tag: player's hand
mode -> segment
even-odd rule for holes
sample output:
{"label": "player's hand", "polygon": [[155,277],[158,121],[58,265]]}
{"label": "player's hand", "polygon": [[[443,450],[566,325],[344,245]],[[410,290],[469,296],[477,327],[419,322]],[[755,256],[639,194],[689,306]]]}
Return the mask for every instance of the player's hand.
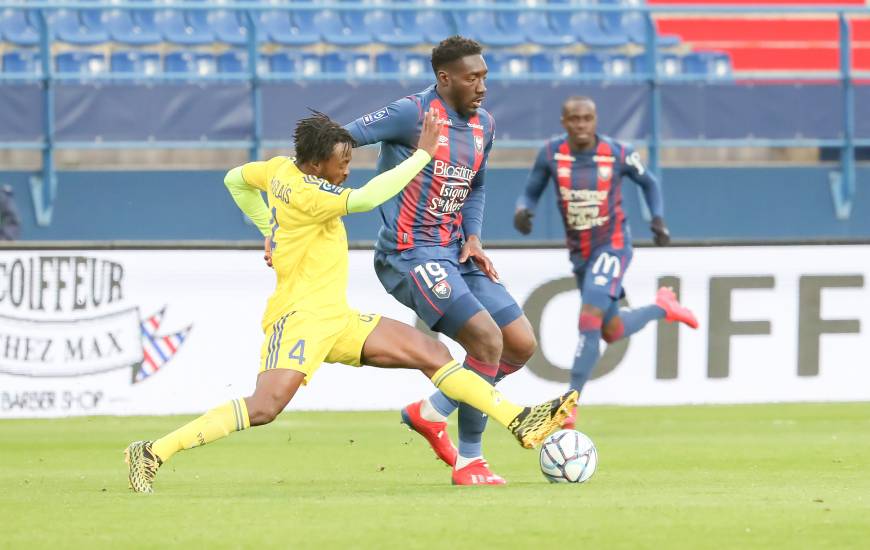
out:
{"label": "player's hand", "polygon": [[459,263],[464,263],[469,259],[473,259],[475,263],[489,278],[495,282],[499,282],[499,277],[491,261],[483,250],[482,244],[477,236],[471,235],[462,247],[459,258]]}
{"label": "player's hand", "polygon": [[438,140],[443,123],[438,122],[438,113],[435,109],[431,109],[424,114],[422,128],[417,147],[422,150],[426,151],[433,159],[439,145]]}
{"label": "player's hand", "polygon": [[264,242],[264,259],[268,267],[273,267],[272,260],[271,236],[266,236]]}
{"label": "player's hand", "polygon": [[652,219],[650,228],[654,236],[654,241],[657,246],[667,246],[670,242],[670,235],[663,218],[657,216]]}
{"label": "player's hand", "polygon": [[534,216],[534,212],[524,208],[520,208],[515,212],[514,221],[514,226],[522,235],[528,235],[532,230],[532,219]]}

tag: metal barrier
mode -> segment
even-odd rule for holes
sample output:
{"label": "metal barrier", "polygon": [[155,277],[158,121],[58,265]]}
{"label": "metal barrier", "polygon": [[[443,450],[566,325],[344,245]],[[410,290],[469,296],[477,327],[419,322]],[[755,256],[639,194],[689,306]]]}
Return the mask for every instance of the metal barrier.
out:
{"label": "metal barrier", "polygon": [[[276,4],[262,2],[216,3],[209,1],[148,7],[140,3],[125,1],[104,5],[92,2],[58,2],[34,0],[25,3],[0,0],[0,9],[26,9],[38,12],[42,74],[38,76],[0,75],[0,82],[41,82],[43,87],[44,140],[36,142],[0,142],[0,149],[42,150],[42,177],[33,180],[32,193],[40,224],[48,224],[57,187],[54,153],[57,149],[247,148],[251,159],[259,159],[261,148],[286,145],[262,139],[262,110],[261,83],[271,81],[301,80],[298,76],[262,75],[257,71],[258,47],[258,30],[254,18],[261,11],[317,11],[331,9],[346,11],[367,11],[374,8],[369,4],[340,2]],[[536,78],[586,82],[645,82],[649,90],[650,129],[648,139],[637,141],[648,148],[650,170],[658,173],[661,147],[835,147],[841,150],[841,174],[832,184],[834,203],[838,218],[847,219],[855,189],[855,146],[870,146],[870,139],[855,139],[854,79],[870,78],[870,71],[852,71],[850,15],[870,16],[870,7],[801,6],[785,7],[781,5],[760,6],[635,6],[559,4],[535,5],[497,3],[484,5],[487,12],[532,11],[567,13],[579,11],[644,13],[646,25],[645,50],[647,73],[616,77],[612,75],[541,75]],[[45,9],[89,9],[135,10],[148,9],[219,10],[244,12],[247,29],[248,74],[238,75],[171,75],[135,76],[136,81],[153,83],[182,80],[235,80],[249,83],[253,118],[252,139],[239,141],[141,142],[64,142],[54,140],[54,88],[57,81],[84,79],[82,75],[57,74],[52,67],[50,24]],[[842,139],[663,140],[661,136],[661,87],[663,80],[657,66],[659,52],[653,15],[665,13],[708,15],[716,14],[835,15],[839,21],[840,71],[829,74],[786,73],[766,74],[754,73],[748,79],[754,81],[796,79],[809,82],[838,80],[842,85],[842,110],[844,117]],[[480,3],[411,3],[377,4],[376,9],[387,11],[435,11],[464,12],[485,9]],[[705,82],[710,78],[703,75],[668,76],[668,82]],[[524,141],[499,141],[499,147],[533,147],[540,143]],[[86,76],[87,80],[119,80],[125,77],[115,74]],[[314,79],[345,78],[341,76],[317,75]],[[370,79],[383,79],[385,75],[372,75]]]}

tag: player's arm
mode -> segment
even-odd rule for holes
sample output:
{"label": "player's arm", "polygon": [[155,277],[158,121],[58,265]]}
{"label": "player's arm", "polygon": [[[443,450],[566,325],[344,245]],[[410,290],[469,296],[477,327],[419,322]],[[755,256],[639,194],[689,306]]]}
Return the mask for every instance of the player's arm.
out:
{"label": "player's arm", "polygon": [[460,252],[459,262],[464,264],[470,257],[475,263],[491,280],[498,282],[499,277],[492,262],[484,252],[481,239],[485,198],[485,189],[484,185],[487,162],[494,140],[494,127],[492,137],[484,150],[484,162],[471,183],[471,190],[461,210],[463,221],[463,230],[465,241]]}
{"label": "player's arm", "polygon": [[[270,235],[270,215],[269,210],[260,193],[265,190],[264,174],[265,170],[265,161],[256,163],[249,163],[243,166],[231,169],[224,178],[224,183],[237,206],[254,224],[265,237]],[[262,180],[257,177],[260,171],[264,172]],[[246,179],[244,174],[249,174],[250,184]]]}
{"label": "player's arm", "polygon": [[652,216],[650,228],[654,236],[654,241],[657,246],[664,246],[670,243],[670,235],[663,218],[663,198],[659,181],[642,163],[639,153],[629,146],[624,144],[624,154],[623,173],[642,188],[645,200]]}
{"label": "player's arm", "polygon": [[[417,122],[422,115],[419,104],[410,98],[402,98],[372,113],[363,116],[345,126],[353,138],[357,147],[382,142],[400,142],[413,140]],[[412,141],[407,145],[413,145]]]}
{"label": "player's arm", "polygon": [[410,157],[392,169],[382,173],[371,180],[362,187],[351,191],[347,199],[347,213],[367,212],[377,207],[390,199],[407,186],[431,160],[436,152],[438,137],[440,133],[440,125],[437,119],[437,112],[433,109],[425,114],[417,151]]}
{"label": "player's arm", "polygon": [[523,193],[517,199],[514,221],[514,226],[521,234],[528,235],[532,230],[532,221],[535,209],[550,177],[549,158],[548,152],[549,145],[540,148]]}

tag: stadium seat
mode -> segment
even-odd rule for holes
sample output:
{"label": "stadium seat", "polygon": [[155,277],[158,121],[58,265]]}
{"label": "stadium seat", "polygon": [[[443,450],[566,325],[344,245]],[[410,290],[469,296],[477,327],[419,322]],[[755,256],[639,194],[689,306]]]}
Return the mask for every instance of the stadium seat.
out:
{"label": "stadium seat", "polygon": [[[322,40],[335,45],[344,46],[357,46],[367,44],[372,41],[372,34],[360,26],[353,26],[349,24],[342,18],[342,14],[334,10],[323,10],[317,12],[312,19],[313,26],[319,33]],[[306,12],[298,12],[301,14]]]}
{"label": "stadium seat", "polygon": [[472,38],[487,46],[500,47],[516,46],[525,42],[525,36],[518,29],[504,30],[498,25],[494,11],[475,11],[473,12],[457,12],[453,14],[456,28],[458,33],[464,36]]}
{"label": "stadium seat", "polygon": [[[610,14],[615,24],[619,25],[621,29],[632,43],[642,45],[646,43],[647,32],[646,19],[643,12],[623,12],[620,14]],[[657,44],[662,47],[671,47],[676,45],[680,42],[680,38],[675,35],[664,35],[657,32]],[[634,7],[642,5],[642,0],[601,0],[610,3],[617,4],[621,4],[627,7]]]}
{"label": "stadium seat", "polygon": [[387,75],[398,75],[401,71],[401,55],[395,52],[384,52],[379,54],[375,58],[375,70],[378,74]]}
{"label": "stadium seat", "polygon": [[112,53],[110,60],[110,70],[113,73],[136,74],[147,76],[159,74],[161,70],[160,55],[155,52],[133,51],[120,51]]}
{"label": "stadium seat", "polygon": [[166,55],[164,59],[164,72],[178,74],[193,74],[201,76],[206,76],[215,74],[217,70],[217,65],[214,56],[210,54],[185,51],[176,51]]}
{"label": "stadium seat", "polygon": [[398,26],[422,37],[424,43],[435,44],[457,32],[452,20],[447,13],[437,11],[427,10],[422,12],[406,11],[402,11],[396,12],[394,16]]}
{"label": "stadium seat", "polygon": [[265,36],[267,41],[283,45],[294,46],[302,46],[315,44],[320,41],[319,33],[313,31],[311,27],[301,27],[289,11],[266,11],[259,18],[260,34]]}
{"label": "stadium seat", "polygon": [[95,75],[103,73],[107,70],[105,59],[101,54],[93,52],[75,51],[59,53],[55,58],[55,66],[58,73],[67,74],[72,74]]}
{"label": "stadium seat", "polygon": [[605,56],[603,63],[604,71],[606,75],[618,78],[628,76],[631,72],[631,63],[627,56],[619,54]]}
{"label": "stadium seat", "polygon": [[540,12],[532,12],[514,13],[506,12],[502,14],[503,18],[503,26],[511,24],[512,16],[515,16],[516,28],[521,32],[523,32],[527,41],[538,45],[555,47],[573,45],[576,40],[573,35],[568,33],[564,34],[556,31],[550,24],[546,13]]}
{"label": "stadium seat", "polygon": [[731,69],[730,58],[725,54],[717,52],[692,52],[682,57],[682,72],[689,75],[694,75],[705,76],[713,78],[726,78],[731,76]]}
{"label": "stadium seat", "polygon": [[246,51],[230,50],[217,56],[217,72],[224,74],[241,74],[247,72],[248,68],[248,56]]}
{"label": "stadium seat", "polygon": [[325,74],[344,74],[351,78],[355,76],[367,76],[373,72],[371,60],[367,54],[352,52],[333,52],[325,54],[322,58],[322,69]]}
{"label": "stadium seat", "polygon": [[278,52],[267,57],[269,72],[273,74],[295,74],[299,70],[300,62],[298,55],[288,52]]}
{"label": "stadium seat", "polygon": [[601,75],[605,73],[604,62],[604,57],[596,54],[584,54],[579,57],[579,73],[586,75]]}
{"label": "stadium seat", "polygon": [[[667,53],[660,53],[658,57],[658,61],[657,65],[659,78],[664,78],[673,77],[679,75],[681,71],[681,63],[679,58],[675,54]],[[648,71],[648,66],[647,59],[645,54],[641,54],[630,59],[631,61],[632,72],[636,74],[646,74]]]}
{"label": "stadium seat", "polygon": [[199,45],[210,44],[215,41],[214,33],[206,21],[204,13],[193,11],[186,12],[179,10],[163,9],[155,15],[155,23],[166,41],[186,45]]}
{"label": "stadium seat", "polygon": [[372,33],[374,40],[392,46],[409,46],[414,45],[420,42],[421,33],[415,28],[406,28],[396,23],[393,13],[383,10],[376,10],[365,14],[364,21],[365,28],[369,29]]}
{"label": "stadium seat", "polygon": [[552,74],[556,73],[556,61],[553,55],[546,53],[537,53],[529,57],[529,68],[531,73],[536,74]]}
{"label": "stadium seat", "polygon": [[317,54],[305,53],[300,56],[298,64],[298,73],[305,77],[317,76],[323,72],[321,58]]}
{"label": "stadium seat", "polygon": [[623,32],[609,32],[601,26],[598,15],[593,12],[580,11],[566,18],[563,14],[551,14],[550,22],[559,34],[571,34],[587,46],[601,48],[622,46],[628,43],[628,37]]}
{"label": "stadium seat", "polygon": [[568,54],[563,54],[555,56],[554,63],[555,72],[561,76],[567,78],[578,75],[580,72],[580,63],[578,57]]}
{"label": "stadium seat", "polygon": [[41,60],[39,54],[39,50],[15,50],[4,53],[2,57],[2,68],[3,72],[11,74],[41,74]]}
{"label": "stadium seat", "polygon": [[[246,15],[233,11],[223,10],[207,13],[206,19],[209,25],[214,32],[218,41],[235,46],[239,46],[247,44],[247,37],[248,31],[245,22]],[[261,35],[257,37],[259,42],[265,42],[265,37]]]}
{"label": "stadium seat", "polygon": [[403,52],[384,52],[377,55],[375,59],[375,70],[378,74],[391,75],[397,75],[414,78],[423,76],[427,74],[429,66],[428,58],[424,55],[411,53],[407,54]]}
{"label": "stadium seat", "polygon": [[[95,45],[109,41],[109,35],[101,19],[99,10],[86,10],[78,11],[61,9],[49,16],[54,35],[58,40],[75,45]],[[88,14],[87,22],[82,19],[82,15],[87,12]]]}
{"label": "stadium seat", "polygon": [[116,42],[129,45],[147,45],[159,43],[162,38],[154,23],[153,12],[142,10],[112,10],[106,16],[105,23],[111,39]]}
{"label": "stadium seat", "polygon": [[37,16],[36,13],[28,10],[12,9],[4,9],[0,15],[0,35],[6,41],[21,46],[35,46],[39,44],[39,36]]}

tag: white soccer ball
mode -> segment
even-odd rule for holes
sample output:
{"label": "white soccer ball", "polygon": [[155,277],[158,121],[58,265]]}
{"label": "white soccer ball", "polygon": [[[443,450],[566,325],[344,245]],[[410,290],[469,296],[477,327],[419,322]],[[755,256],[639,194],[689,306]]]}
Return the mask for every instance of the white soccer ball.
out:
{"label": "white soccer ball", "polygon": [[540,451],[540,467],[543,474],[551,483],[582,483],[588,480],[595,472],[598,460],[597,451],[591,439],[583,433],[573,430],[561,430],[552,434],[545,439]]}

